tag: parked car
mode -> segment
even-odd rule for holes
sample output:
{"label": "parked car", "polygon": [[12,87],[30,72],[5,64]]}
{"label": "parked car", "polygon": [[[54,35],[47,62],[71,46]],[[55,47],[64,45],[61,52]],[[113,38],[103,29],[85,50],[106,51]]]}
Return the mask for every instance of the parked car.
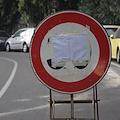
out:
{"label": "parked car", "polygon": [[5,50],[5,44],[6,40],[10,37],[8,33],[2,30],[0,30],[0,50]]}
{"label": "parked car", "polygon": [[112,58],[117,60],[118,63],[120,63],[120,26],[115,33],[110,36],[112,49]]}
{"label": "parked car", "polygon": [[29,51],[30,42],[34,32],[34,28],[23,28],[17,31],[8,39],[7,40],[5,44],[6,46],[6,51],[8,51],[8,52],[12,50],[23,50],[21,51],[25,52]]}
{"label": "parked car", "polygon": [[103,26],[107,32],[109,37],[110,37],[111,34],[115,34],[114,33],[120,26],[116,25],[103,25]]}

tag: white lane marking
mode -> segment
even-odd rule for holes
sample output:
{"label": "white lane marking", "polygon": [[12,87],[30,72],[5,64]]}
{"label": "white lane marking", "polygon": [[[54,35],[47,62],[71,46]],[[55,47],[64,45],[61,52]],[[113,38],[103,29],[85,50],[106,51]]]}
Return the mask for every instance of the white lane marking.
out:
{"label": "white lane marking", "polygon": [[43,96],[39,96],[37,97],[41,99],[42,98],[49,98],[49,95],[45,95]]}
{"label": "white lane marking", "polygon": [[30,99],[19,99],[15,100],[15,102],[27,102],[32,100]]}
{"label": "white lane marking", "polygon": [[0,113],[0,117],[8,115],[16,114],[24,112],[26,112],[34,110],[38,110],[49,107],[49,104],[46,104],[46,105],[34,107],[35,108],[30,108],[22,110],[17,110],[9,112],[4,113]]}
{"label": "white lane marking", "polygon": [[86,91],[80,94],[78,94],[73,98],[76,100],[81,100],[84,99],[82,100],[87,99],[89,98],[90,95],[91,97],[92,91],[91,93],[91,89],[88,91]]}
{"label": "white lane marking", "polygon": [[108,74],[105,76],[106,80],[104,81],[104,85],[109,88],[113,87],[117,87],[120,86],[120,76],[116,73],[114,71],[111,67],[108,71]]}
{"label": "white lane marking", "polygon": [[111,63],[111,64],[117,67],[120,67],[120,65],[116,64],[112,62]]}
{"label": "white lane marking", "polygon": [[10,76],[9,77],[7,81],[0,91],[0,98],[4,95],[11,83],[15,75],[18,65],[19,64],[15,61],[7,58],[0,57],[0,59],[2,59],[10,61],[14,63],[14,67],[12,71]]}

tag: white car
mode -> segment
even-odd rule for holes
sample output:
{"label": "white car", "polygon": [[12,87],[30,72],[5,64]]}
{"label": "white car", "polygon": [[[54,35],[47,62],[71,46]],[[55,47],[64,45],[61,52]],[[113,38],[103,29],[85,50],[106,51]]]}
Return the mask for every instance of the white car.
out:
{"label": "white car", "polygon": [[23,28],[17,31],[9,38],[7,40],[5,44],[6,46],[6,51],[8,51],[8,52],[12,50],[23,50],[21,51],[25,52],[29,51],[30,42],[32,37],[34,33],[34,28]]}

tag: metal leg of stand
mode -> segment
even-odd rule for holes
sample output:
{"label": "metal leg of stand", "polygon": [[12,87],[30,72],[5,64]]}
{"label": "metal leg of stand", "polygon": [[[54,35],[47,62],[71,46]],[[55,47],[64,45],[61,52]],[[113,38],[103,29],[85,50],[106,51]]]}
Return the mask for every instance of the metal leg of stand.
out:
{"label": "metal leg of stand", "polygon": [[93,87],[93,116],[94,120],[95,120],[95,87]]}
{"label": "metal leg of stand", "polygon": [[97,85],[95,86],[96,92],[96,103],[97,115],[97,120],[99,120],[99,115],[98,104],[98,100],[97,89]]}
{"label": "metal leg of stand", "polygon": [[71,94],[71,119],[74,119],[74,105],[73,94]]}
{"label": "metal leg of stand", "polygon": [[[98,103],[98,98],[97,89],[97,85],[93,87],[93,116],[94,120],[95,120],[96,117],[97,119],[98,120],[99,120],[99,116]],[[96,108],[96,113],[95,111]]]}
{"label": "metal leg of stand", "polygon": [[[97,86],[94,86],[93,89],[93,100],[74,100],[74,98],[73,94],[70,94],[70,100],[54,100],[53,102],[52,97],[52,91],[50,88],[50,120],[99,120],[99,114],[98,107],[98,103],[99,99],[98,101],[97,90]],[[93,117],[91,118],[74,118],[74,103],[93,103]],[[55,112],[55,104],[62,104],[63,103],[67,103],[65,104],[70,103],[71,105],[71,118],[54,118]]]}
{"label": "metal leg of stand", "polygon": [[52,97],[51,88],[49,92],[50,92],[50,120],[52,120]]}

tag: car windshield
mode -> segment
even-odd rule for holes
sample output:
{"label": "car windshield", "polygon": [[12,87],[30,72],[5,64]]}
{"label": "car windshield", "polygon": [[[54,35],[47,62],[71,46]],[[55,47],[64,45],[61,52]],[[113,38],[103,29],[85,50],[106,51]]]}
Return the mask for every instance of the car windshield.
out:
{"label": "car windshield", "polygon": [[26,31],[26,35],[30,35],[33,34],[34,30],[35,29],[29,29]]}
{"label": "car windshield", "polygon": [[22,32],[21,32],[20,36],[29,36],[33,34],[34,30],[35,29],[30,29],[32,28],[26,30]]}
{"label": "car windshield", "polygon": [[9,35],[3,31],[0,31],[0,37],[9,37]]}
{"label": "car windshield", "polygon": [[21,34],[26,30],[24,29],[20,29],[22,30],[18,30],[14,35],[14,37],[18,37],[22,35]]}
{"label": "car windshield", "polygon": [[114,34],[117,29],[118,28],[105,28],[109,36],[112,34]]}
{"label": "car windshield", "polygon": [[114,33],[114,38],[120,38],[120,29],[116,29],[118,30]]}

